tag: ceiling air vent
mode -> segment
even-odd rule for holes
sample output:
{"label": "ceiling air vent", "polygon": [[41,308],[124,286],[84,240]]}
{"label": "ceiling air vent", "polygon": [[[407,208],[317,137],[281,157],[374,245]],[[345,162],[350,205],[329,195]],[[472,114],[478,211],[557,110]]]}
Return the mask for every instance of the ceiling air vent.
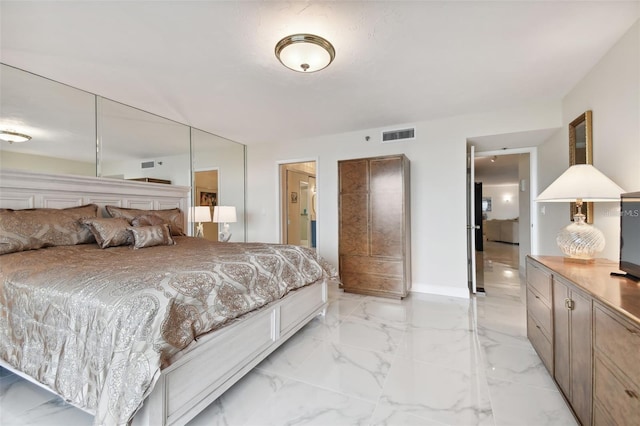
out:
{"label": "ceiling air vent", "polygon": [[141,167],[142,169],[153,168],[155,167],[155,163],[156,162],[152,161],[141,162]]}
{"label": "ceiling air vent", "polygon": [[406,129],[395,130],[389,131],[382,131],[382,143],[388,143],[415,139],[415,128],[408,128]]}

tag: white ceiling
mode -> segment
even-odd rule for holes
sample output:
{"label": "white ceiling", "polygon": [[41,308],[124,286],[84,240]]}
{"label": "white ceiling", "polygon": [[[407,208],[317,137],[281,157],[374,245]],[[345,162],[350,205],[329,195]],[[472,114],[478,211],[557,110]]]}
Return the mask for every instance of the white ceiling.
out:
{"label": "white ceiling", "polygon": [[[330,2],[308,1],[234,1],[16,2],[0,1],[0,61],[247,144],[290,140],[502,108],[562,98],[639,17],[639,2],[473,1],[394,1]],[[326,37],[336,48],[336,61],[321,72],[306,75],[285,69],[274,56],[274,46],[281,37],[298,32],[310,32]]]}
{"label": "white ceiling", "polygon": [[521,154],[506,154],[508,155],[484,156],[476,157],[474,162],[475,166],[475,182],[481,182],[485,185],[497,185],[518,184],[519,180],[519,159]]}

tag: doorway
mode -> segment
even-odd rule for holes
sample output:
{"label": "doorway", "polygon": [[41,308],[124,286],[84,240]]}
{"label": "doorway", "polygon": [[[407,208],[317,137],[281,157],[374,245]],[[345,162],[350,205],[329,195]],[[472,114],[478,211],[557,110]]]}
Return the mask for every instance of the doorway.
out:
{"label": "doorway", "polygon": [[[218,169],[210,169],[212,170],[196,171],[195,174],[194,181],[195,191],[196,189],[194,206],[206,206],[210,207],[210,213],[213,218],[213,208],[218,204],[219,194],[219,173]],[[212,241],[218,241],[218,224],[210,221],[203,223],[204,234],[203,238]]]}
{"label": "doorway", "polygon": [[[520,288],[509,288],[513,283],[517,283],[517,276],[524,274],[524,257],[531,252],[531,197],[530,186],[531,174],[531,156],[529,152],[512,152],[507,151],[496,152],[480,152],[475,154],[474,163],[476,187],[481,186],[481,193],[476,195],[480,215],[478,219],[480,224],[482,245],[476,247],[477,280],[487,292],[513,293],[513,297],[519,296]],[[504,278],[515,277],[515,281]]]}
{"label": "doorway", "polygon": [[315,160],[306,162],[286,163],[280,165],[281,199],[281,210],[282,232],[281,239],[283,243],[312,248],[317,248],[317,201],[316,164]]}

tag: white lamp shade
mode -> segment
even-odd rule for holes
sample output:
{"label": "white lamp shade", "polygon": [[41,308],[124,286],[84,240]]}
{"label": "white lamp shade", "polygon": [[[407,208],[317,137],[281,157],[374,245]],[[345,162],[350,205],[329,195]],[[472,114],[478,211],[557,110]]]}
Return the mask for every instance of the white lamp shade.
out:
{"label": "white lamp shade", "polygon": [[188,222],[211,222],[211,214],[210,207],[206,206],[197,206],[195,207],[190,207],[188,214]]}
{"label": "white lamp shade", "polygon": [[625,191],[592,165],[572,165],[536,198],[536,202],[573,202],[579,199],[585,202],[591,202],[595,201],[599,202],[616,201],[620,199],[620,194],[625,192]]}
{"label": "white lamp shade", "polygon": [[215,206],[213,216],[213,222],[220,223],[233,223],[237,222],[236,211],[235,206]]}

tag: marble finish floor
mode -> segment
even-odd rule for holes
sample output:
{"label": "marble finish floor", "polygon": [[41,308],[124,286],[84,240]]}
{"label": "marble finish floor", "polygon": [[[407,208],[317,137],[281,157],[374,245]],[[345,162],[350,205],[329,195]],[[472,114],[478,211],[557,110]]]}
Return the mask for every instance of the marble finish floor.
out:
{"label": "marble finish floor", "polygon": [[[516,265],[494,261],[484,266],[486,294],[468,300],[448,297],[413,294],[402,302],[344,293],[336,287],[330,288],[330,305],[325,316],[314,320],[188,424],[192,426],[229,425],[550,425],[575,425],[575,420],[546,370],[527,339],[523,286]],[[0,368],[0,425],[90,425],[92,418],[36,386]]]}

